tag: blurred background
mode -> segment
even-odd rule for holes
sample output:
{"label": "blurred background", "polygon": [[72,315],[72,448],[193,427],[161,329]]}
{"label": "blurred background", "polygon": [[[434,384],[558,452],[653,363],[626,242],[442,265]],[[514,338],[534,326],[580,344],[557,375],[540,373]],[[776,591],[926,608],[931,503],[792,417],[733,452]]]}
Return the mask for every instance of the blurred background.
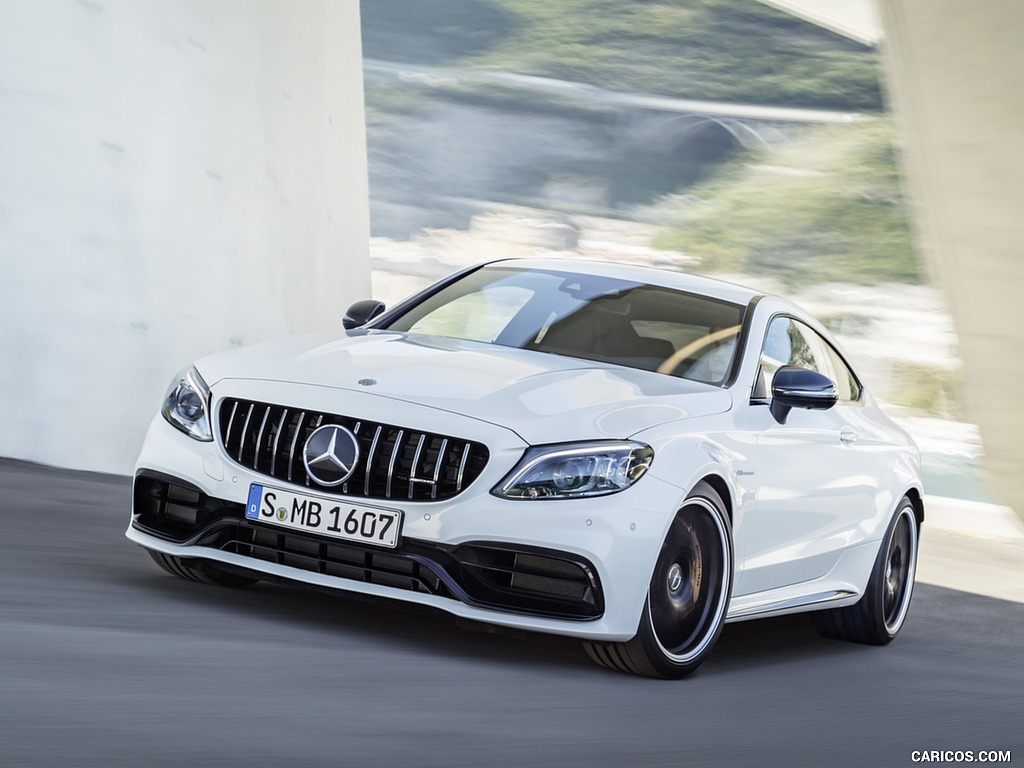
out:
{"label": "blurred background", "polygon": [[934,495],[1023,507],[1020,387],[1024,377],[1024,263],[1019,257],[1024,153],[1017,152],[1024,111],[1024,58],[1011,31],[1024,25],[1024,7],[1016,0],[991,0],[976,8],[951,0],[319,0],[292,5],[276,0],[40,0],[0,0],[0,398],[16,405],[0,433],[0,456],[127,475],[170,376],[199,356],[283,334],[338,327],[347,304],[371,294],[389,304],[460,267],[504,256],[559,254],[695,271],[785,294],[815,312],[838,336],[872,391],[924,450],[927,491]]}
{"label": "blurred background", "polygon": [[[936,272],[917,245],[903,147],[883,69],[881,17],[870,2],[766,4],[744,0],[645,2],[497,0],[365,0],[361,3],[372,232],[370,251],[375,296],[389,304],[456,269],[493,258],[550,254],[643,264],[710,275],[787,295],[816,314],[840,338],[872,392],[923,447],[926,487],[931,494],[993,503],[997,497],[983,468],[981,436],[965,405],[963,367],[955,324]],[[802,4],[819,12],[812,21]]]}

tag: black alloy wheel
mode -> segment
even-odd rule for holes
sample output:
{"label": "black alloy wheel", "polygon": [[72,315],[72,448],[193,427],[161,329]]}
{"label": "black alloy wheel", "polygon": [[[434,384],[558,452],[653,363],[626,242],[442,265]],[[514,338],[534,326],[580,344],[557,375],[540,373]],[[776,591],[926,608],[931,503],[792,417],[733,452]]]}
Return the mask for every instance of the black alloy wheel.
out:
{"label": "black alloy wheel", "polygon": [[915,579],[919,538],[918,521],[912,502],[904,496],[884,535],[864,594],[855,605],[811,613],[811,618],[819,634],[827,638],[874,645],[886,645],[894,639],[903,625],[909,609]]}
{"label": "black alloy wheel", "polygon": [[625,643],[585,642],[584,646],[592,659],[609,668],[655,678],[678,679],[694,672],[710,653],[722,631],[732,589],[733,555],[730,524],[721,498],[710,485],[700,482],[692,491],[670,527],[655,566],[637,635]]}

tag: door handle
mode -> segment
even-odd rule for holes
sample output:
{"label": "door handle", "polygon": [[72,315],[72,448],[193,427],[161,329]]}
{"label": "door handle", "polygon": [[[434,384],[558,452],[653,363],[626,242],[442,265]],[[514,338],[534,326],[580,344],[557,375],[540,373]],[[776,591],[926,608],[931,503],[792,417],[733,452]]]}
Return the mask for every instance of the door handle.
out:
{"label": "door handle", "polygon": [[840,441],[845,445],[852,445],[857,442],[858,436],[856,432],[851,427],[843,427],[840,431]]}

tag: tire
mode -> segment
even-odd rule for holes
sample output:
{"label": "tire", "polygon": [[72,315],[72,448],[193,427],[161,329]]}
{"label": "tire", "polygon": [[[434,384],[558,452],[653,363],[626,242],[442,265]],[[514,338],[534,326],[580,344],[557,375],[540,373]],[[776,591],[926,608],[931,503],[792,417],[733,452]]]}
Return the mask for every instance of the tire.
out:
{"label": "tire", "polygon": [[919,533],[913,504],[904,496],[885,533],[864,594],[858,602],[851,606],[813,612],[811,618],[816,630],[825,638],[873,645],[886,645],[896,637],[906,618],[912,595],[916,570]]}
{"label": "tire", "polygon": [[733,575],[733,550],[730,524],[721,498],[710,485],[700,482],[693,490],[676,516],[666,536],[653,572],[637,635],[629,641],[621,643],[584,642],[584,648],[595,662],[610,669],[661,679],[680,679],[694,672],[709,654],[721,634],[731,594]]}
{"label": "tire", "polygon": [[148,554],[161,568],[171,574],[180,578],[205,584],[229,587],[245,587],[256,583],[258,579],[247,577],[221,570],[212,564],[204,563],[201,569],[187,563],[192,562],[173,555],[147,549]]}

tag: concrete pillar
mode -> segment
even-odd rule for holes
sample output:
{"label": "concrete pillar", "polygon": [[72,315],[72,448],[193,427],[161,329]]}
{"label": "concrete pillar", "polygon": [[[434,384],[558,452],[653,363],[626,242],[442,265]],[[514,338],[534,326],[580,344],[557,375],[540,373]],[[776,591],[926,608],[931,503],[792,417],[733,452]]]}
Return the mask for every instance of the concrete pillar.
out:
{"label": "concrete pillar", "polygon": [[980,425],[988,467],[1004,501],[1024,516],[1024,211],[1024,53],[1019,36],[1024,27],[1024,4],[1017,0],[986,0],[980,4],[955,0],[880,0],[887,74],[895,113],[903,131],[911,191],[918,204],[916,218],[927,262],[947,294],[960,341],[968,419]]}
{"label": "concrete pillar", "polygon": [[368,209],[358,0],[0,0],[0,407],[0,455],[78,468],[127,473],[171,375],[197,356],[281,334],[337,328],[349,302],[369,295]]}

